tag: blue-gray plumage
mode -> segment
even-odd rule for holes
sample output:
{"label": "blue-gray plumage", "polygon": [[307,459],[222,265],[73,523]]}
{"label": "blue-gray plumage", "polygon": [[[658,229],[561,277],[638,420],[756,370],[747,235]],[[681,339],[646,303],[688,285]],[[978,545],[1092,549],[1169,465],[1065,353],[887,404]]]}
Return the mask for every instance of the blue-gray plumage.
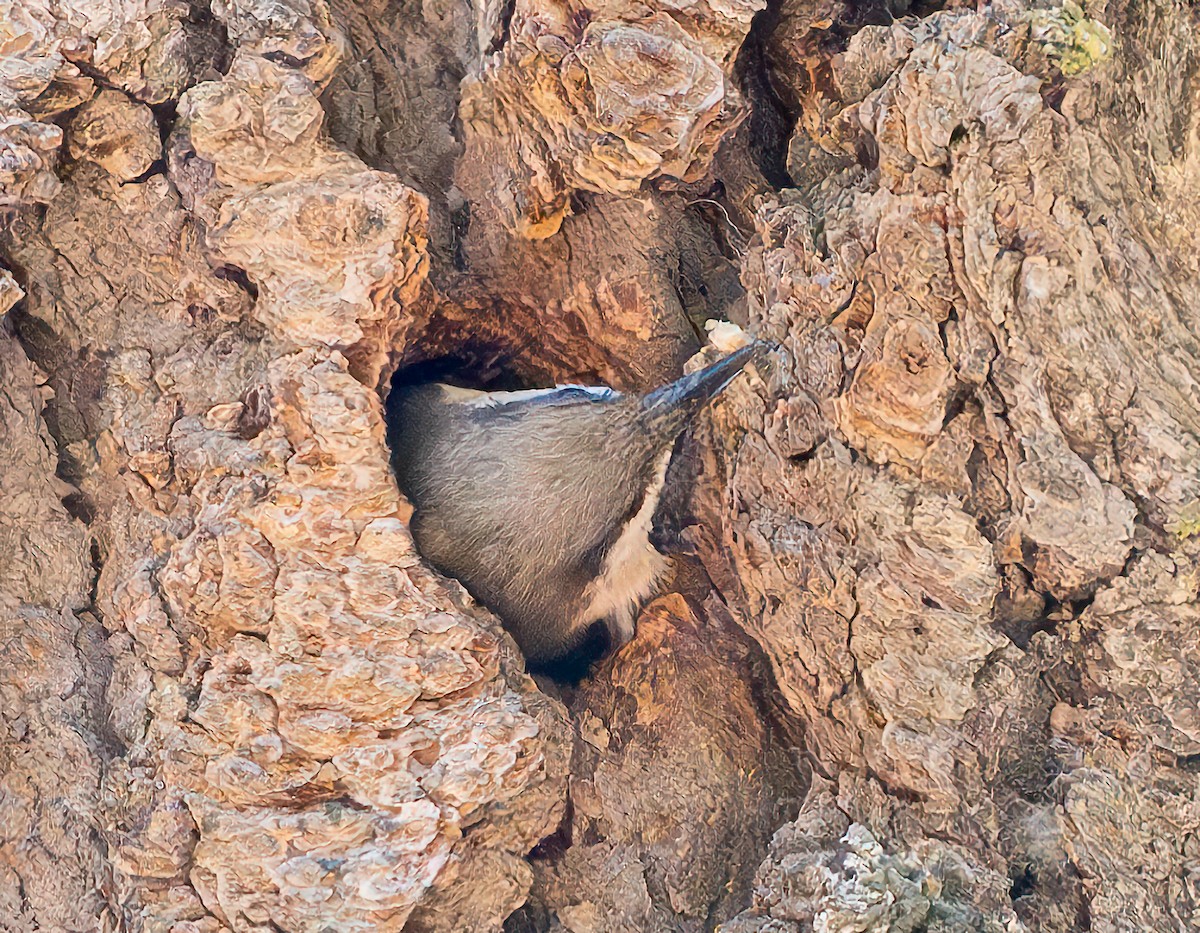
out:
{"label": "blue-gray plumage", "polygon": [[627,396],[604,387],[563,386],[545,390],[485,393],[434,383],[395,389],[389,401],[389,436],[396,479],[414,507],[411,529],[420,553],[437,569],[460,580],[473,596],[500,616],[530,662],[544,665],[572,655],[597,619],[606,621],[615,645],[633,638],[635,614],[661,574],[665,561],[648,541],[673,444],[692,418],[750,362],[762,345],[753,344],[645,396]]}

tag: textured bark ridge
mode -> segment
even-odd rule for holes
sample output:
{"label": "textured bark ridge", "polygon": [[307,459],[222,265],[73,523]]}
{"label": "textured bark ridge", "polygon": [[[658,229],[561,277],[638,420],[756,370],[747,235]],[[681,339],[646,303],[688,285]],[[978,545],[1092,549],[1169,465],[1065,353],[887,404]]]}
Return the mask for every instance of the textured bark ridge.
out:
{"label": "textured bark ridge", "polygon": [[[759,399],[741,399],[737,418],[760,438],[737,445],[731,542],[750,611],[746,624],[770,656],[782,696],[808,727],[807,744],[837,785],[838,807],[889,845],[920,847],[933,838],[963,846],[979,871],[1008,871],[1018,913],[1036,928],[1118,930],[1194,924],[1193,859],[1180,834],[1192,831],[1194,738],[1187,736],[1194,693],[1185,673],[1194,663],[1195,549],[1191,541],[1198,423],[1190,395],[1194,368],[1196,266],[1176,260],[1195,249],[1195,125],[1193,100],[1167,84],[1167,68],[1194,74],[1194,22],[1165,10],[1124,29],[1111,62],[1103,28],[1073,12],[996,5],[985,12],[942,12],[916,22],[860,29],[828,66],[827,83],[806,89],[822,117],[813,135],[847,165],[808,193],[766,201],[756,214],[758,238],[744,267],[752,318],[788,350],[774,411],[763,421]],[[754,912],[803,928],[805,913],[837,894],[837,881],[826,877],[805,899],[804,911],[780,910],[768,896]],[[1151,102],[1146,118],[1128,118],[1133,101]]]}
{"label": "textured bark ridge", "polygon": [[618,2],[596,6],[515,3],[501,48],[462,84],[460,113],[467,147],[458,182],[473,203],[482,202],[514,233],[539,240],[557,233],[570,209],[570,194],[576,190],[636,196],[649,179],[699,180],[704,177],[720,140],[746,112],[727,72],[762,0],[735,2],[715,8],[699,3],[674,15]]}
{"label": "textured bark ridge", "polygon": [[[88,928],[101,892],[91,875],[108,865],[108,918],[120,927],[163,929],[399,929],[419,903],[430,912],[453,879],[476,880],[507,898],[480,902],[499,917],[517,907],[530,881],[523,855],[558,823],[563,794],[562,714],[522,675],[487,623],[418,563],[386,461],[377,381],[393,342],[404,343],[426,273],[426,199],[322,140],[316,78],[328,68],[317,17],[307,25],[254,21],[224,77],[188,88],[164,147],[148,107],[116,91],[103,91],[72,117],[70,150],[80,160],[44,215],[23,212],[13,222],[9,253],[28,290],[16,328],[51,373],[53,395],[81,424],[56,416],[66,467],[86,500],[102,564],[89,605],[90,567],[84,525],[63,521],[70,559],[47,533],[43,568],[16,566],[6,579],[61,586],[63,593],[9,589],[26,621],[26,641],[45,628],[46,680],[101,678],[95,710],[108,745],[55,739],[71,708],[42,702],[37,675],[6,706],[47,718],[40,780],[79,782],[76,836],[62,841],[12,819],[6,863],[13,893],[57,880],[59,892],[16,900],[13,914],[29,925]],[[32,489],[57,482],[29,364],[9,338],[14,399],[11,449],[46,462],[14,461],[8,475]],[[57,508],[13,491],[19,541]],[[304,36],[307,70],[271,61],[277,34]],[[64,848],[64,865],[20,864],[29,836]],[[145,169],[138,154],[149,144],[161,167],[143,180],[122,185]],[[80,662],[82,619],[102,651]],[[33,791],[14,769],[5,777],[21,790],[5,813]],[[69,856],[89,846],[100,850],[73,869]],[[219,10],[232,26],[253,11]],[[97,639],[90,608],[103,620],[106,637]]]}
{"label": "textured bark ridge", "polygon": [[[1200,264],[1200,136],[1195,9],[1156,0],[919,5],[908,12],[838,0],[670,4],[344,0],[0,1],[0,930],[570,931],[1183,930],[1199,925],[1200,592]],[[710,318],[729,317],[777,345],[770,362],[738,381],[678,452],[658,532],[676,568],[630,644],[576,686],[533,682],[497,621],[419,559],[387,463],[381,398],[394,371],[433,361],[484,388],[595,380],[639,390],[675,376]]]}

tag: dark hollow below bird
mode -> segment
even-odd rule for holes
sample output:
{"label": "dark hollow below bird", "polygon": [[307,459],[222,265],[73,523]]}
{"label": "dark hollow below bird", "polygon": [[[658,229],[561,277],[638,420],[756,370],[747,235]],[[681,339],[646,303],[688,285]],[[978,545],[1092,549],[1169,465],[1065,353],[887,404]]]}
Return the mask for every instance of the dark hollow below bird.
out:
{"label": "dark hollow below bird", "polygon": [[650,543],[650,533],[675,441],[696,415],[760,353],[762,344],[753,344],[644,396],[624,395],[609,388],[573,386],[514,392],[481,392],[438,383],[395,387],[388,399],[388,436],[397,483],[414,506],[411,528],[419,552],[436,569],[459,580],[475,598],[497,614],[514,637],[532,669],[549,670],[567,664],[585,648],[597,649],[594,623],[602,621],[611,647],[620,647],[633,637],[636,614],[664,569],[665,559]]}

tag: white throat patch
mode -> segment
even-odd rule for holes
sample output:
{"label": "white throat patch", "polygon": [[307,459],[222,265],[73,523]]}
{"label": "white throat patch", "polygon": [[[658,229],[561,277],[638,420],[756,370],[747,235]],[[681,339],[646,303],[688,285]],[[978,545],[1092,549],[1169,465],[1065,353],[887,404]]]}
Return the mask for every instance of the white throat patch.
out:
{"label": "white throat patch", "polygon": [[673,449],[669,448],[661,457],[639,511],[630,519],[605,559],[600,575],[589,586],[585,596],[588,600],[586,607],[576,619],[576,626],[585,626],[598,619],[609,619],[617,646],[626,644],[634,636],[636,616],[645,598],[649,596],[668,563],[649,541],[653,518],[664,486],[667,469]]}

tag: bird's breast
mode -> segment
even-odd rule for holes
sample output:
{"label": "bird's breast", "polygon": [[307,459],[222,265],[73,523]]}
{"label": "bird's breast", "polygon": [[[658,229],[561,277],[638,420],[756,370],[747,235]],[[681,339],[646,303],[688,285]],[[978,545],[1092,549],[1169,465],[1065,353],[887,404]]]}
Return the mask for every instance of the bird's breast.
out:
{"label": "bird's breast", "polygon": [[637,608],[651,592],[667,563],[650,541],[653,518],[660,500],[671,453],[669,448],[659,460],[652,480],[645,493],[640,507],[624,527],[603,561],[600,573],[587,590],[585,606],[578,619],[577,624],[588,624],[597,619],[616,619],[619,628],[627,628],[625,641],[632,636],[632,621]]}

